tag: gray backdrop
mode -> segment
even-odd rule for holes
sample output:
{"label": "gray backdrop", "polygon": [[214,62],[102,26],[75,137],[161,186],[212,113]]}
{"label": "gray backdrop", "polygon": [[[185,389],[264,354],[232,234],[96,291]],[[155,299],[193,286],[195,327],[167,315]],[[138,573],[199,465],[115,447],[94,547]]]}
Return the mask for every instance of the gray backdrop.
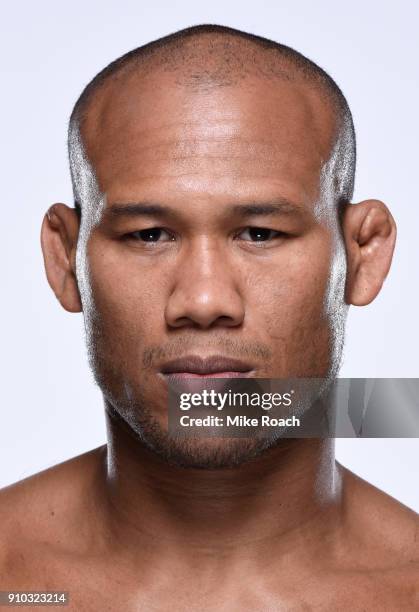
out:
{"label": "gray backdrop", "polygon": [[[358,139],[358,165],[355,200],[377,197],[389,204],[399,226],[398,243],[392,271],[379,298],[367,308],[352,308],[349,319],[345,360],[341,375],[349,377],[419,377],[417,354],[419,335],[417,320],[418,298],[418,241],[417,160],[419,91],[417,71],[419,45],[417,36],[418,10],[416,2],[358,1],[347,2],[298,0],[274,1],[133,1],[75,0],[65,3],[40,1],[2,4],[1,47],[2,80],[1,111],[2,224],[1,377],[0,487],[105,442],[101,399],[88,371],[82,335],[82,317],[61,310],[45,280],[38,236],[44,211],[54,201],[72,202],[66,155],[66,126],[73,103],[87,81],[108,62],[132,48],[179,28],[205,22],[221,23],[263,35],[297,48],[330,72],[342,88],[353,111]],[[413,508],[419,511],[418,465],[419,439],[357,439],[337,441],[337,456],[343,464]]]}

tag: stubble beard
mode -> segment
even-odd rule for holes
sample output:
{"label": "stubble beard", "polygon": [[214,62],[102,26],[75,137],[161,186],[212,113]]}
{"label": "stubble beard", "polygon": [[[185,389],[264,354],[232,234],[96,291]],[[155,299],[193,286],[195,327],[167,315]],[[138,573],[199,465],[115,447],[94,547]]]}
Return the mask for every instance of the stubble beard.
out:
{"label": "stubble beard", "polygon": [[[100,345],[95,338],[89,349],[89,358],[95,380],[103,393],[105,408],[113,427],[123,427],[128,434],[132,436],[139,445],[153,453],[169,464],[183,468],[213,470],[237,467],[256,459],[271,449],[296,443],[297,439],[291,440],[285,437],[286,432],[278,430],[270,432],[269,436],[231,437],[219,436],[215,431],[213,436],[185,435],[177,436],[155,416],[161,413],[161,407],[147,397],[138,389],[134,394],[127,384],[119,384],[111,365],[105,366],[108,362],[103,351],[97,350]],[[339,346],[333,348],[334,359],[325,382],[332,380],[337,370],[337,353],[341,353],[342,343],[339,339]],[[91,334],[90,338],[91,342],[96,334]],[[304,416],[304,410],[300,410],[300,416]],[[337,341],[334,336],[331,341]]]}

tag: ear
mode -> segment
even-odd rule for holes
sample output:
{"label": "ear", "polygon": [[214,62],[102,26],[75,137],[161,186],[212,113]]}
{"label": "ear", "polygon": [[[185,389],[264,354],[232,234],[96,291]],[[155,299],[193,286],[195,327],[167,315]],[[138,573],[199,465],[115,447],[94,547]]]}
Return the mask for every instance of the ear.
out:
{"label": "ear", "polygon": [[347,303],[359,306],[367,305],[377,296],[389,271],[394,249],[396,237],[396,224],[390,212],[383,202],[376,200],[368,200],[355,204],[349,204],[344,212],[342,224],[346,247],[348,267],[345,298]]}
{"label": "ear", "polygon": [[41,230],[41,242],[47,279],[57,298],[65,310],[72,312],[81,312],[82,306],[76,276],[76,252],[79,229],[79,218],[75,210],[60,202],[51,206],[44,217]]}

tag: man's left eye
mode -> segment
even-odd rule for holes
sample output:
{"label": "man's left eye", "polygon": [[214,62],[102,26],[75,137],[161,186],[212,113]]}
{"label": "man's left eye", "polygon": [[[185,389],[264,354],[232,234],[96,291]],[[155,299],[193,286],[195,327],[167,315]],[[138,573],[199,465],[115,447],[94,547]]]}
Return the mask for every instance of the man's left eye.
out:
{"label": "man's left eye", "polygon": [[268,228],[256,227],[248,227],[243,230],[238,236],[241,240],[245,240],[255,242],[265,242],[284,235],[282,232],[274,230]]}
{"label": "man's left eye", "polygon": [[127,238],[131,238],[134,240],[150,243],[160,242],[165,241],[170,241],[174,240],[173,236],[172,236],[165,230],[161,228],[155,227],[142,230],[134,231],[127,235]]}

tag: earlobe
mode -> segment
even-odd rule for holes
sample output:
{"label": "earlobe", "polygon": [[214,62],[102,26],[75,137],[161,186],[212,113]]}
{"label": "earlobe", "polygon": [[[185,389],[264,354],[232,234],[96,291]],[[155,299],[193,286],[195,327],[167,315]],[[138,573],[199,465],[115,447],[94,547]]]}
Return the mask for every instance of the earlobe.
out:
{"label": "earlobe", "polygon": [[345,241],[348,267],[345,298],[347,303],[359,306],[367,305],[377,296],[388,273],[391,264],[396,238],[396,224],[386,205],[378,200],[367,200],[357,204],[351,204],[347,206],[343,218],[343,230]]}
{"label": "earlobe", "polygon": [[82,306],[76,278],[75,259],[79,227],[79,220],[76,211],[63,204],[53,204],[44,217],[41,230],[41,244],[43,253],[45,269],[48,281],[54,293],[64,309],[70,312],[81,312]]}

